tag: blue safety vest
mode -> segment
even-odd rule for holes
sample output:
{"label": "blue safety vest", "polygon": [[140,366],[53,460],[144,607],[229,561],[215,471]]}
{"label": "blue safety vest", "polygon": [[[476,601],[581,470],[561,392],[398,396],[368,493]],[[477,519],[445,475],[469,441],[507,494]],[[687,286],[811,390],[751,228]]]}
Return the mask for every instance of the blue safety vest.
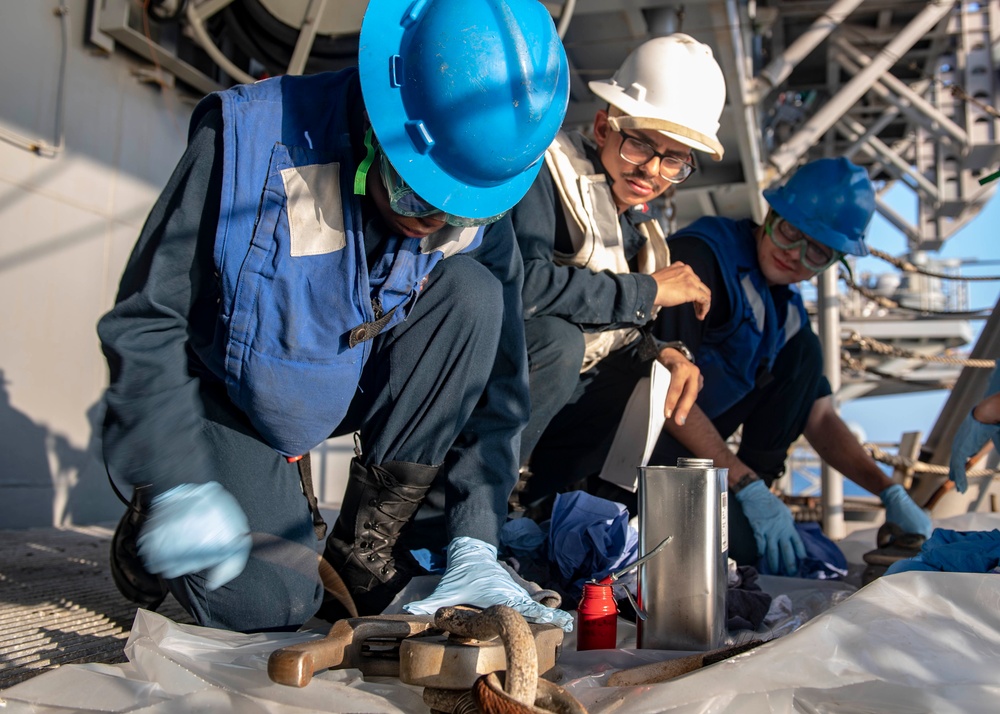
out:
{"label": "blue safety vest", "polygon": [[794,286],[771,289],[759,267],[754,236],[755,224],[749,220],[736,221],[719,217],[706,217],[698,220],[672,237],[695,236],[710,246],[718,261],[730,302],[730,319],[724,326],[707,331],[697,354],[697,364],[705,380],[696,402],[710,419],[718,416],[734,405],[754,388],[761,370],[768,373],[780,349],[803,327],[809,329],[808,317],[799,290]]}
{"label": "blue safety vest", "polygon": [[356,168],[348,120],[364,109],[356,68],[341,71],[307,76],[284,76],[226,90],[204,98],[193,113],[192,128],[210,108],[220,107],[223,119],[223,175],[214,256],[221,296],[216,337],[208,366],[226,385],[229,396],[269,444],[285,456],[302,455],[329,437],[345,416],[371,348],[371,338],[405,319],[426,276],[441,258],[478,247],[483,229],[445,229],[424,239],[391,236],[368,271],[360,199],[352,193]]}

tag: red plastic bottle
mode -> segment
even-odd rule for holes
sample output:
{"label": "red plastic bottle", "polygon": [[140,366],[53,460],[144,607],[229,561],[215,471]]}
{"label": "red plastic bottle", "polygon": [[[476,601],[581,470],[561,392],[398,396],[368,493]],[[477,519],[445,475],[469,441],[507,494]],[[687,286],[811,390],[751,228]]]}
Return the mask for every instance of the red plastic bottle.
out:
{"label": "red plastic bottle", "polygon": [[599,649],[615,649],[617,645],[617,625],[618,609],[610,583],[585,583],[578,609],[577,651]]}

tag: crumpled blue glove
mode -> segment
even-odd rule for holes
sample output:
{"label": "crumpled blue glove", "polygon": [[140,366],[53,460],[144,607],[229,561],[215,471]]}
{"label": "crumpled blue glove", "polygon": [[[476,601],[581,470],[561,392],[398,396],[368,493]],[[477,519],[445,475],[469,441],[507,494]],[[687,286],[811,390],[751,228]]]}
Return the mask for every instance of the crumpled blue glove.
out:
{"label": "crumpled blue glove", "polygon": [[929,515],[912,500],[901,484],[893,484],[878,494],[886,510],[885,520],[901,527],[906,533],[918,533],[929,539],[932,531],[932,524]]}
{"label": "crumpled blue glove", "polygon": [[739,491],[736,495],[753,530],[758,551],[765,558],[772,573],[780,573],[779,565],[783,565],[786,573],[791,577],[798,573],[798,560],[806,557],[806,549],[796,529],[791,511],[769,490],[763,481],[755,481]]}
{"label": "crumpled blue glove", "polygon": [[975,419],[971,410],[961,424],[953,440],[949,465],[949,479],[953,481],[959,493],[963,493],[967,490],[966,461],[972,457],[995,435],[1000,431],[1000,425],[992,424],[984,424]]}
{"label": "crumpled blue glove", "polygon": [[522,586],[517,585],[498,561],[496,547],[471,537],[457,537],[450,542],[447,549],[447,566],[439,584],[430,596],[422,600],[405,605],[403,609],[411,614],[432,615],[441,607],[463,604],[485,609],[493,605],[500,604],[511,607],[524,616],[527,621],[542,624],[554,624],[569,633],[573,628],[573,617],[565,611],[545,606],[533,600]]}
{"label": "crumpled blue glove", "polygon": [[235,498],[216,481],[202,484],[181,484],[152,499],[148,518],[137,540],[138,552],[147,569],[168,579],[206,570],[207,589],[215,590],[237,577],[245,568],[251,549],[250,528],[245,514]]}

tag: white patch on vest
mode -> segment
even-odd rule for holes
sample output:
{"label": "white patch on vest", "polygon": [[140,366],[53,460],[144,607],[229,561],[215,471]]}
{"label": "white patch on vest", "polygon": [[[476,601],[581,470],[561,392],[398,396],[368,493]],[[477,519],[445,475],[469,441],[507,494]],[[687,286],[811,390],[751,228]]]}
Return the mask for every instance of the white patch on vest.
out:
{"label": "white patch on vest", "polygon": [[785,332],[784,339],[786,343],[800,330],[802,323],[800,312],[796,308],[791,302],[788,306],[788,316],[785,325]]}
{"label": "white patch on vest", "polygon": [[340,188],[339,162],[287,168],[281,171],[287,202],[287,211],[291,243],[290,256],[295,257],[328,254],[346,247],[346,238]]}
{"label": "white patch on vest", "polygon": [[766,310],[762,297],[755,287],[749,275],[745,275],[741,280],[743,289],[752,309],[757,327],[763,332]]}

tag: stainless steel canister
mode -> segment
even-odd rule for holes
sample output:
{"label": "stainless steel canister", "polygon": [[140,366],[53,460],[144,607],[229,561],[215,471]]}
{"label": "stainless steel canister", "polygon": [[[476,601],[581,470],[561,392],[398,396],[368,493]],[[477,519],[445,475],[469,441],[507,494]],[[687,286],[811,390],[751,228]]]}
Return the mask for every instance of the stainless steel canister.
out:
{"label": "stainless steel canister", "polygon": [[637,621],[637,644],[638,648],[681,650],[707,650],[720,647],[725,633],[728,545],[727,469],[715,469],[711,459],[680,458],[675,466],[648,466],[639,468],[638,506],[639,510],[639,552],[642,556],[672,534],[674,539],[664,550],[640,566],[638,577],[638,604],[648,617]]}

